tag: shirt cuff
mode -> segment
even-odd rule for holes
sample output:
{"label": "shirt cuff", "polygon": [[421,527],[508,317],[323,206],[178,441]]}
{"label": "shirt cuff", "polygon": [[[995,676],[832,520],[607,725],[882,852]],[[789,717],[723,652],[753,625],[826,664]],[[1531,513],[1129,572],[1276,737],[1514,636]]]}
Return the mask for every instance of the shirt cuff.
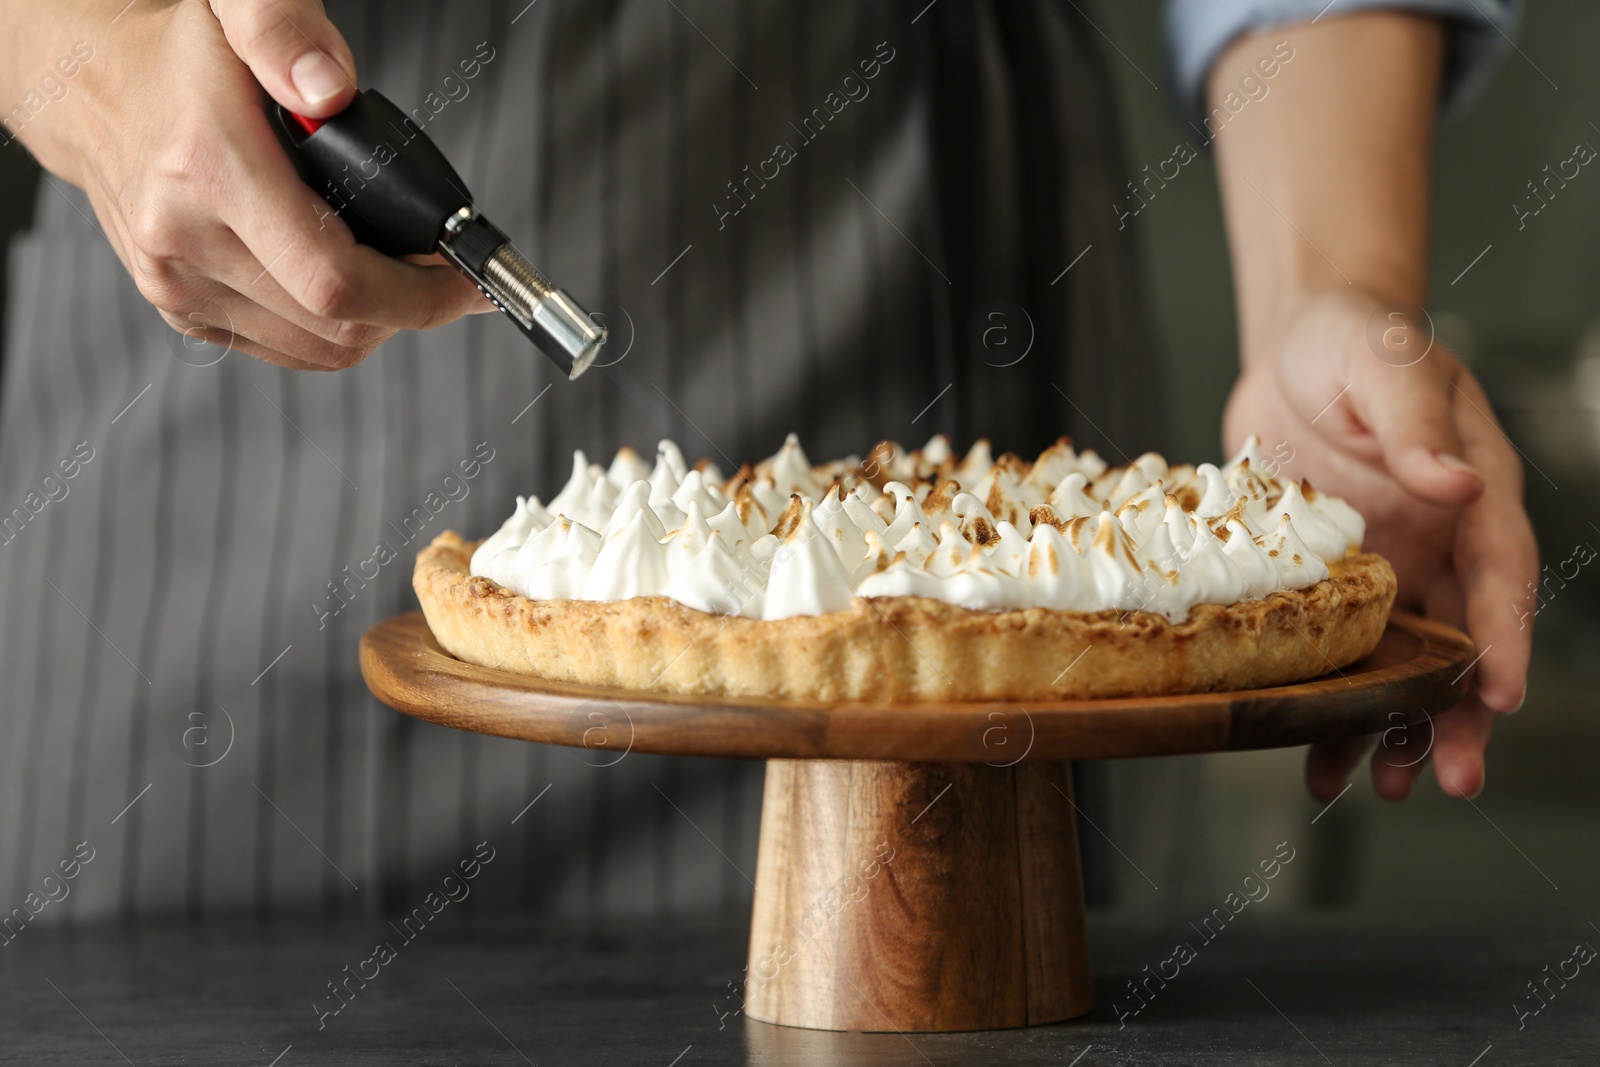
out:
{"label": "shirt cuff", "polygon": [[1282,25],[1314,21],[1360,11],[1393,10],[1436,16],[1446,22],[1447,44],[1440,108],[1448,114],[1467,107],[1483,87],[1497,62],[1509,50],[1520,21],[1523,0],[1332,0],[1175,0],[1169,0],[1165,18],[1165,56],[1171,85],[1184,118],[1193,122],[1203,120],[1205,81],[1216,58],[1236,37]]}

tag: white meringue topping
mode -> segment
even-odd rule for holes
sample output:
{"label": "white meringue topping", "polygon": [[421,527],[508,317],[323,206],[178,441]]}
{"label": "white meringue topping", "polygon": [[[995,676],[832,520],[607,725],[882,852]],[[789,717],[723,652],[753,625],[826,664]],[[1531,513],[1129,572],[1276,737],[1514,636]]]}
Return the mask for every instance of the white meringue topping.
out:
{"label": "white meringue topping", "polygon": [[493,579],[515,592],[532,599],[573,599],[582,597],[590,573],[601,547],[600,534],[574,520],[562,517],[531,537],[520,548],[504,550],[498,557],[505,569],[505,576]]}
{"label": "white meringue topping", "polygon": [[659,594],[702,612],[774,619],[850,609],[856,598],[922,596],[977,610],[1148,611],[1181,622],[1196,603],[1228,604],[1313,585],[1329,576],[1327,564],[1360,547],[1366,523],[1348,502],[1264,472],[1259,439],[1251,438],[1229,464],[1171,467],[1155,452],[1112,470],[1093,452],[1077,453],[1063,437],[1030,464],[1011,454],[997,458],[982,439],[960,457],[941,434],[916,452],[885,441],[867,455],[814,466],[792,434],[777,453],[725,482],[708,462],[691,468],[672,441],[660,442],[653,466],[626,448],[604,469],[577,451],[568,482],[548,505],[519,496],[512,516],[473,553],[470,572],[530,598],[612,601]]}

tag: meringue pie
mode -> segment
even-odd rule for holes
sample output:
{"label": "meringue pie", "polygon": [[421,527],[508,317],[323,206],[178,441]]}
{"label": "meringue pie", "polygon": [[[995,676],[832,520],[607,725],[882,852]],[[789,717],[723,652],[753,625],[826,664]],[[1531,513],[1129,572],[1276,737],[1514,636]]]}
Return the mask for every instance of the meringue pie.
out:
{"label": "meringue pie", "polygon": [[675,443],[662,441],[652,464],[626,447],[604,468],[576,452],[569,482],[547,503],[523,497],[500,529],[476,545],[446,532],[418,556],[414,582],[430,627],[447,652],[483,666],[585,685],[767,700],[834,701],[1038,700],[1157,695],[1259,687],[1303,680],[1344,667],[1372,651],[1382,634],[1396,591],[1394,572],[1382,557],[1361,551],[1365,522],[1352,506],[1301,481],[1285,480],[1254,438],[1226,465],[1171,466],[1154,452],[1116,468],[1063,438],[1030,462],[1010,453],[996,458],[982,439],[960,456],[941,435],[914,452],[887,441],[861,456],[813,465],[792,434],[775,455],[726,478],[709,460],[690,466]]}

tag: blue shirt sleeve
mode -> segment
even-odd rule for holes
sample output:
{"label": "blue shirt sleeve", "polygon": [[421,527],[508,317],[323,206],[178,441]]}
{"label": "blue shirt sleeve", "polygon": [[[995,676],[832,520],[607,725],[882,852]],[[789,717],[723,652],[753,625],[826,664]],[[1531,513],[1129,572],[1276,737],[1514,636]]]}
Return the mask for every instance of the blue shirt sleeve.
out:
{"label": "blue shirt sleeve", "polygon": [[1203,119],[1205,81],[1217,56],[1238,36],[1286,24],[1308,22],[1364,10],[1389,9],[1432,15],[1444,20],[1447,30],[1447,48],[1441,104],[1446,113],[1466,107],[1481,89],[1496,63],[1509,49],[1521,19],[1522,0],[1188,0],[1168,0],[1164,26],[1166,65],[1183,117],[1193,122]]}

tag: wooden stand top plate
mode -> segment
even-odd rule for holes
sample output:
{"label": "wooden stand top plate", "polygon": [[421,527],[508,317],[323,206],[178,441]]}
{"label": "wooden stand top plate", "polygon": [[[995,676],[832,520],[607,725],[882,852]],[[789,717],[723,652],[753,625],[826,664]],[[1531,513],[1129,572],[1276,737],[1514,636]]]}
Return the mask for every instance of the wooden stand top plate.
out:
{"label": "wooden stand top plate", "polygon": [[658,694],[572,685],[483,668],[458,660],[439,647],[420,612],[379,622],[361,638],[360,657],[365,681],[378,699],[402,712],[439,725],[503,737],[590,748],[607,761],[629,752],[759,758],[965,762],[1009,766],[1025,760],[1083,760],[1295,746],[1315,741],[1374,733],[1423,719],[1451,707],[1466,692],[1475,651],[1468,637],[1448,626],[1397,611],[1374,653],[1348,668],[1311,681],[1265,689],[1151,698],[1034,702],[804,704]]}

